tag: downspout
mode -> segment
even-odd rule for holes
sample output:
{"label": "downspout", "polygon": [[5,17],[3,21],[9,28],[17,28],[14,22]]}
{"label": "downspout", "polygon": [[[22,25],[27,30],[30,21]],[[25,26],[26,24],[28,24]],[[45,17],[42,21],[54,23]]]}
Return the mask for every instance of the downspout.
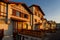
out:
{"label": "downspout", "polygon": [[33,17],[34,17],[32,13],[32,31],[33,29],[33,25],[34,27],[33,20],[34,20]]}
{"label": "downspout", "polygon": [[8,24],[8,3],[6,3],[6,24]]}

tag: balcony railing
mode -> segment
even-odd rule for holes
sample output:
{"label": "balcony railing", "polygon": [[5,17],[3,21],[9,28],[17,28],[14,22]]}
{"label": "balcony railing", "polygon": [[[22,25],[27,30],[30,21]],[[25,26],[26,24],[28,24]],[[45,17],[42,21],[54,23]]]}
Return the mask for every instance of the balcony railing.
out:
{"label": "balcony railing", "polygon": [[23,29],[19,31],[18,29],[18,34],[26,35],[29,36],[41,38],[41,37],[45,36],[45,33],[41,31],[35,30],[29,30]]}
{"label": "balcony railing", "polygon": [[29,19],[25,18],[19,17],[12,15],[11,18],[15,20],[22,21],[29,21]]}

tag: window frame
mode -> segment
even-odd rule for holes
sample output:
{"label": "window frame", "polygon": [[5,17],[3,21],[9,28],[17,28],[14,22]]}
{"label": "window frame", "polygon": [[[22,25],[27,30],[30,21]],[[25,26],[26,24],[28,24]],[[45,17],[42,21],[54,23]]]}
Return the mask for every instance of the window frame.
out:
{"label": "window frame", "polygon": [[[5,16],[6,18],[6,5],[0,3],[0,16],[4,16],[3,17]],[[3,5],[3,9],[1,8]],[[2,10],[4,11],[1,11]]]}

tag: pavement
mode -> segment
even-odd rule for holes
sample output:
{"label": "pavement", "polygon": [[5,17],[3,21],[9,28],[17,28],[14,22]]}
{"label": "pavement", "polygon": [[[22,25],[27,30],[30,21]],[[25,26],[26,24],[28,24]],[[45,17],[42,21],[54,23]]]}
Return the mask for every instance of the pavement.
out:
{"label": "pavement", "polygon": [[60,40],[60,29],[57,29],[55,33],[46,33],[46,35],[44,39],[45,40]]}

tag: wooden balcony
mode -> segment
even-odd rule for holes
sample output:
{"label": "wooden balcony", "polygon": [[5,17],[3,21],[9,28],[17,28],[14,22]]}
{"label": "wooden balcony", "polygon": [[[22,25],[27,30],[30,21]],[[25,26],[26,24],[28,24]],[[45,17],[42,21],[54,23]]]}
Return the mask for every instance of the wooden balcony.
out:
{"label": "wooden balcony", "polygon": [[13,16],[12,14],[11,19],[19,21],[24,21],[25,22],[29,21],[29,19],[16,16]]}
{"label": "wooden balcony", "polygon": [[28,30],[24,29],[19,31],[18,29],[18,34],[26,35],[29,36],[41,38],[41,37],[45,36],[45,33],[41,31],[35,30]]}

